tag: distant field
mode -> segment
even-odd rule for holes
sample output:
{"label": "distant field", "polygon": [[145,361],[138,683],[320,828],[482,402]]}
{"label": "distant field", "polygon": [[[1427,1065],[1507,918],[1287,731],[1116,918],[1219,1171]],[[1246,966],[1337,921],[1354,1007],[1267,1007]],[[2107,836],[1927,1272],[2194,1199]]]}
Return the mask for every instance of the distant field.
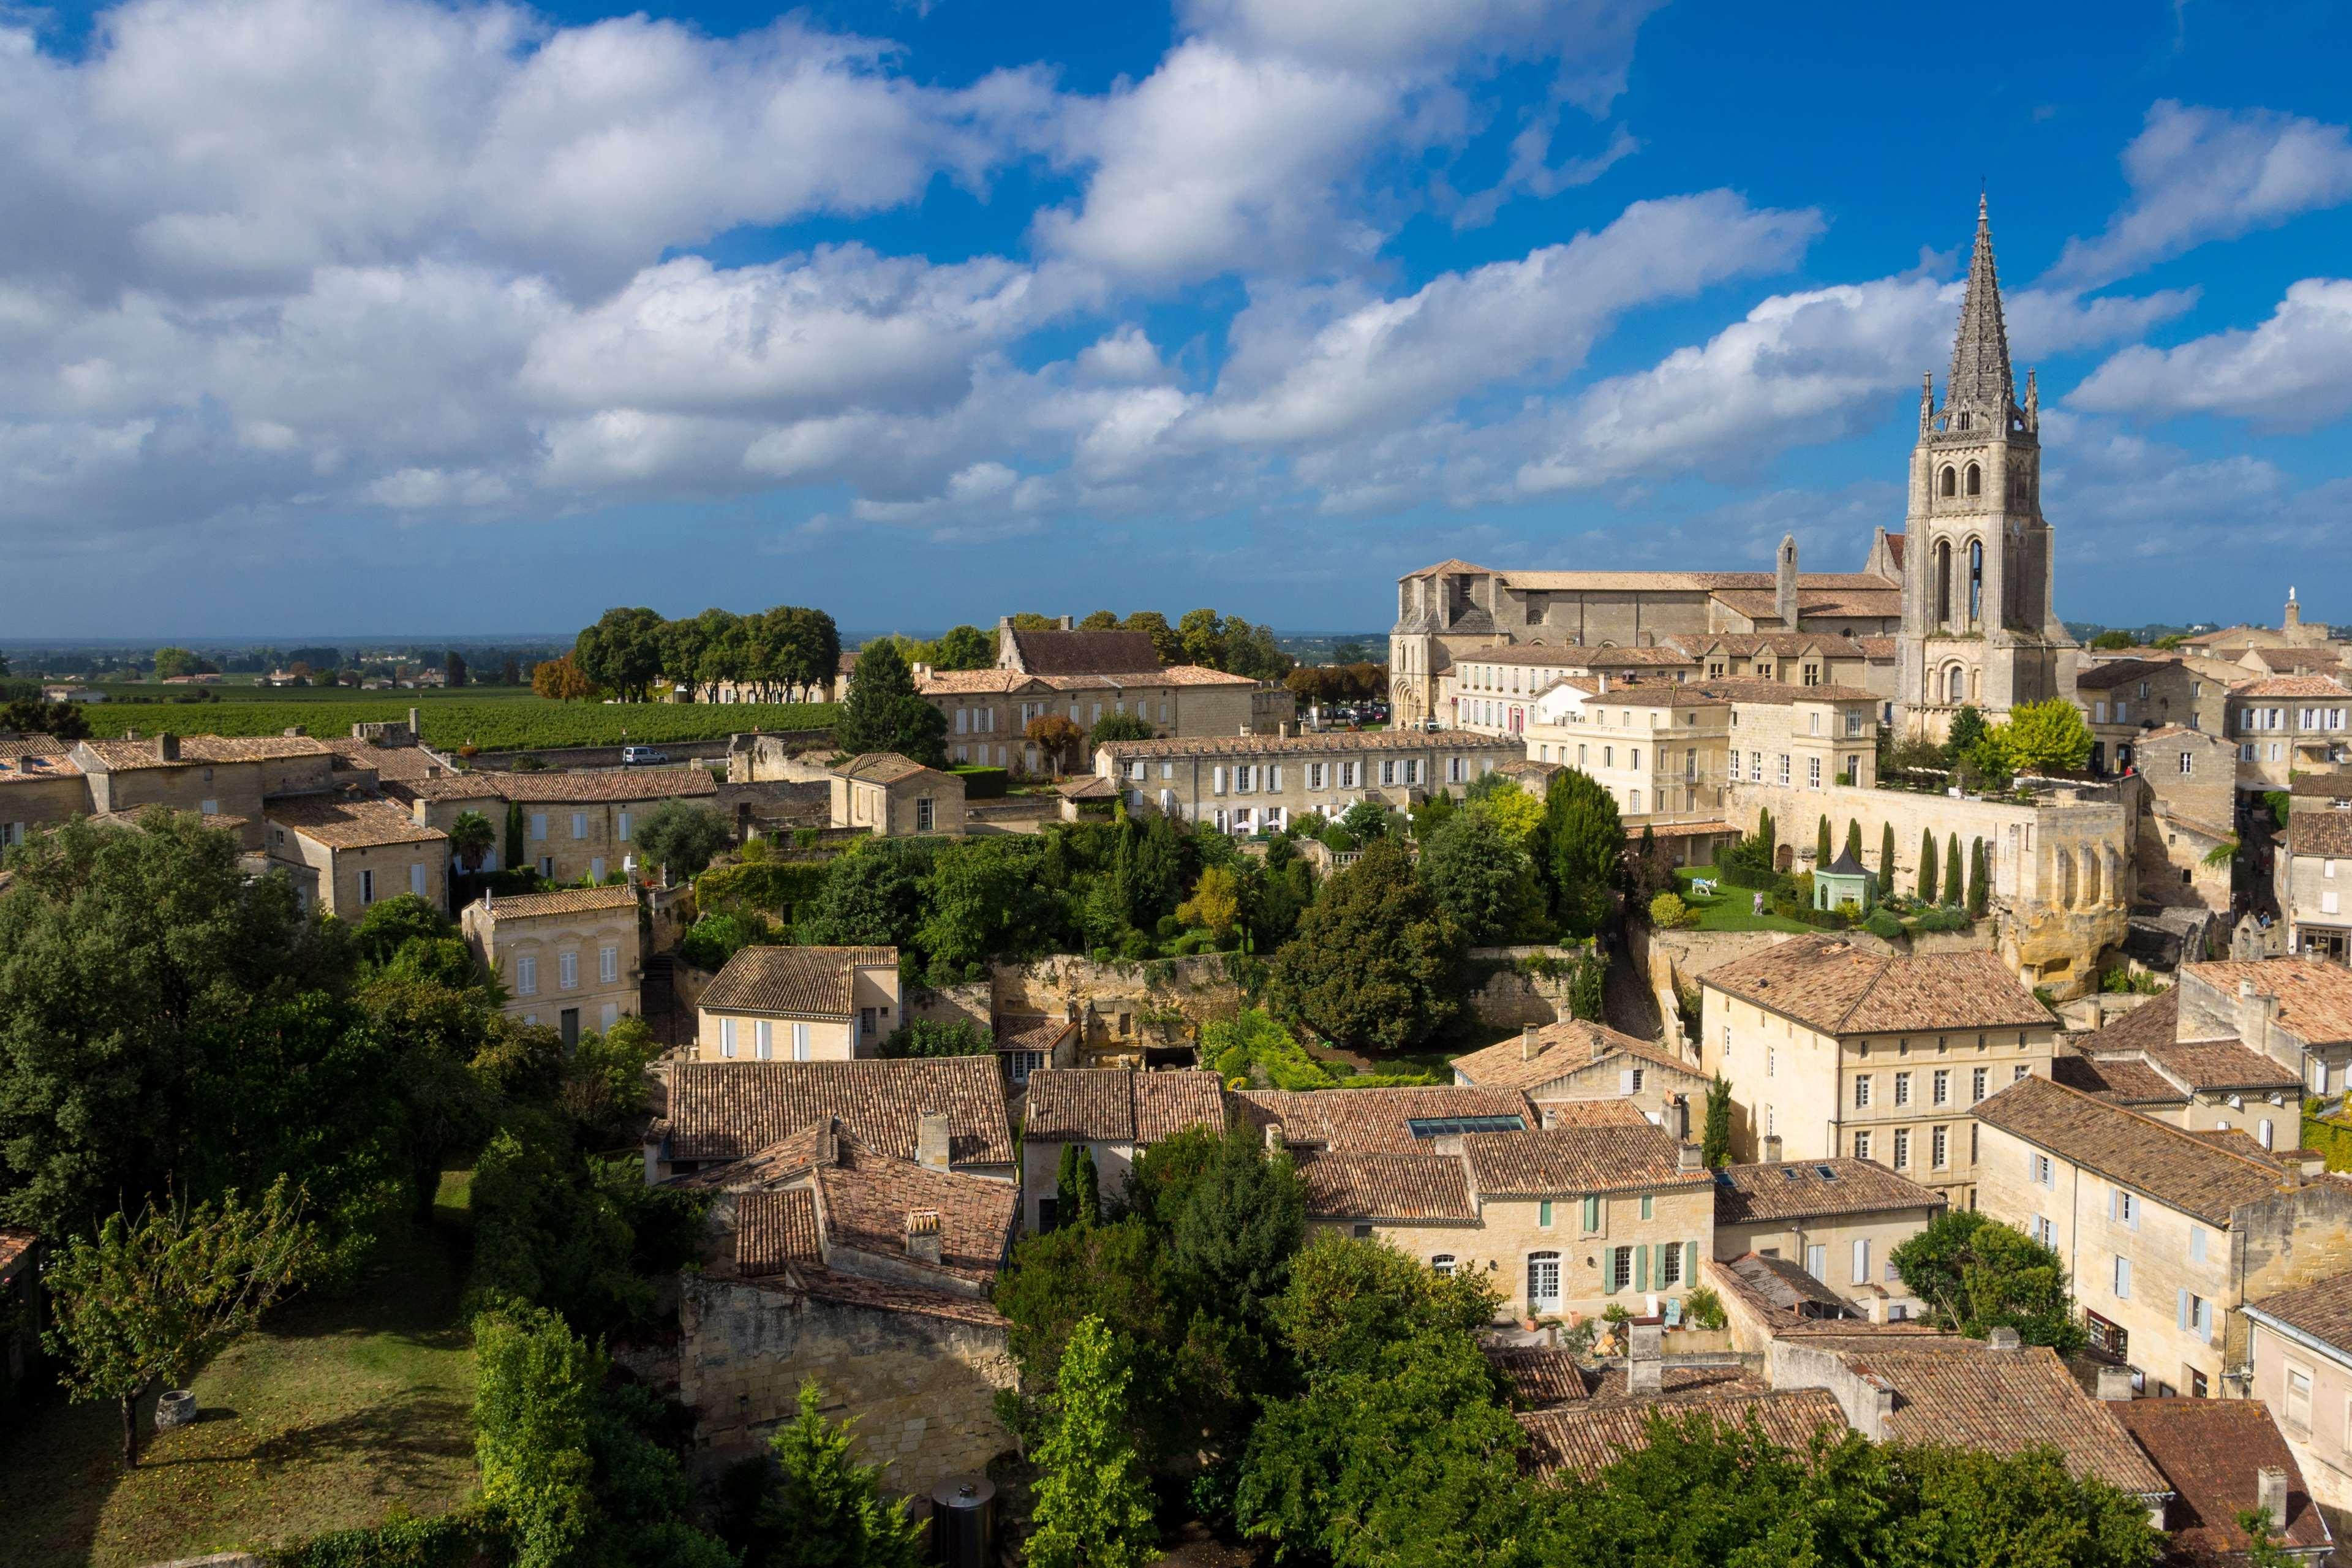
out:
{"label": "distant field", "polygon": [[212,687],[173,687],[155,682],[78,682],[106,693],[110,700],[119,702],[170,702],[194,691],[218,694],[222,700],[329,703],[360,700],[394,702],[422,707],[446,701],[474,702],[533,699],[530,687],[467,686],[452,690],[439,687],[362,692],[344,687],[268,687],[252,684],[251,677],[232,677]]}
{"label": "distant field", "polygon": [[710,705],[564,703],[536,698],[527,693],[487,698],[399,693],[359,700],[323,692],[307,701],[287,701],[278,692],[261,700],[225,699],[216,702],[107,702],[84,709],[94,735],[115,738],[132,727],[148,735],[161,731],[238,736],[268,736],[298,723],[314,736],[346,735],[353,723],[404,721],[410,707],[418,708],[425,742],[448,749],[469,743],[488,750],[719,739],[741,731],[830,728],[839,716],[834,704],[760,704]]}

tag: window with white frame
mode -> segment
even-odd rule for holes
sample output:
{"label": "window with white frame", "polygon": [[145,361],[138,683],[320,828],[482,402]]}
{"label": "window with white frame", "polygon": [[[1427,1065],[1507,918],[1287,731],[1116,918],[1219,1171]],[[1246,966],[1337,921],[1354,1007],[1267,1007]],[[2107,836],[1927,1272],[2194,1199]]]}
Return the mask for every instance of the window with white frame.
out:
{"label": "window with white frame", "polygon": [[578,988],[578,955],[576,952],[559,952],[559,990],[568,991]]}
{"label": "window with white frame", "polygon": [[1872,1157],[1873,1135],[1870,1131],[1864,1130],[1856,1131],[1853,1135],[1853,1151],[1854,1159],[1866,1160]]}
{"label": "window with white frame", "polygon": [[609,984],[616,983],[619,978],[619,948],[614,944],[605,944],[599,948],[599,983]]}
{"label": "window with white frame", "polygon": [[1948,1166],[1948,1141],[1947,1129],[1939,1126],[1932,1129],[1930,1142],[1931,1169],[1942,1170]]}
{"label": "window with white frame", "polygon": [[1911,1133],[1909,1128],[1899,1128],[1894,1131],[1892,1141],[1892,1167],[1899,1172],[1909,1168]]}
{"label": "window with white frame", "polygon": [[792,1059],[797,1062],[804,1062],[812,1060],[811,1026],[805,1021],[793,1021],[791,1026]]}
{"label": "window with white frame", "polygon": [[753,1023],[755,1059],[765,1061],[774,1059],[773,1020],[761,1019]]}
{"label": "window with white frame", "polygon": [[1560,1255],[1556,1252],[1538,1252],[1530,1255],[1528,1260],[1527,1294],[1529,1310],[1535,1311],[1557,1309],[1561,1300],[1561,1279]]}
{"label": "window with white frame", "polygon": [[721,1058],[734,1058],[738,1052],[738,1020],[730,1017],[726,1017],[719,1020],[719,1046]]}
{"label": "window with white frame", "polygon": [[525,996],[535,995],[538,992],[538,969],[536,956],[526,954],[517,956],[515,966],[515,987],[517,994]]}

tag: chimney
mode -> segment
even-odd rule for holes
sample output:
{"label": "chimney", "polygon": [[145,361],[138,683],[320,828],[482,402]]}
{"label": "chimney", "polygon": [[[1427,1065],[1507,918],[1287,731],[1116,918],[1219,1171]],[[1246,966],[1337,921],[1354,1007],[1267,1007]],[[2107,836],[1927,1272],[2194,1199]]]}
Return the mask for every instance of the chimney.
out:
{"label": "chimney", "polygon": [[1237,734],[1242,737],[1249,737],[1253,732],[1252,728],[1246,721],[1237,726]]}
{"label": "chimney", "polygon": [[2272,1055],[2273,1026],[2280,1005],[2275,995],[2258,992],[2253,981],[2247,979],[2240,982],[2238,992],[2238,1032],[2241,1039],[2248,1047],[2262,1055]]}
{"label": "chimney", "polygon": [[2258,1469],[2255,1508],[2268,1513],[2273,1532],[2284,1534],[2286,1526],[2288,1505],[2288,1474],[2282,1467],[2265,1466]]}
{"label": "chimney", "polygon": [[1785,630],[1797,631],[1799,624],[1799,607],[1797,580],[1798,549],[1792,534],[1785,534],[1779,548],[1775,583],[1776,612]]}
{"label": "chimney", "polygon": [[1597,1031],[1591,1037],[1591,1060],[1598,1061],[1603,1058],[1608,1052],[1608,1041],[1604,1035]]}
{"label": "chimney", "polygon": [[1691,1131],[1690,1105],[1686,1095],[1678,1093],[1669,1096],[1664,1104],[1665,1124],[1670,1135],[1680,1141],[1688,1141]]}
{"label": "chimney", "polygon": [[493,888],[485,888],[482,902],[486,914],[494,911],[494,902],[495,893]]}
{"label": "chimney", "polygon": [[906,1255],[912,1260],[935,1266],[941,1262],[940,1216],[937,1210],[911,1210],[906,1217],[905,1244]]}
{"label": "chimney", "polygon": [[137,727],[126,727],[123,732],[123,739],[130,742],[138,742],[142,738]]}
{"label": "chimney", "polygon": [[1056,624],[1057,629],[1064,631],[1070,631],[1075,629],[1074,616],[1066,614],[1058,617]]}
{"label": "chimney", "polygon": [[919,1116],[917,1148],[917,1163],[934,1170],[944,1171],[950,1169],[950,1118],[943,1112],[924,1111]]}
{"label": "chimney", "polygon": [[1872,1442],[1886,1442],[1895,1399],[1895,1392],[1893,1386],[1874,1381],[1864,1384],[1872,1405],[1865,1415],[1871,1426],[1863,1435]]}
{"label": "chimney", "polygon": [[420,710],[416,708],[413,707],[408,710],[408,727],[412,739],[421,738]]}
{"label": "chimney", "polygon": [[1264,1137],[1265,1149],[1270,1152],[1283,1152],[1286,1147],[1286,1138],[1282,1123],[1271,1121],[1265,1129]]}
{"label": "chimney", "polygon": [[1636,1323],[1628,1326],[1628,1353],[1626,1364],[1626,1391],[1629,1397],[1655,1396],[1662,1393],[1662,1327],[1656,1324]]}
{"label": "chimney", "polygon": [[1766,1136],[1762,1141],[1762,1159],[1764,1163],[1778,1163],[1781,1162],[1783,1145],[1781,1138],[1776,1134]]}
{"label": "chimney", "polygon": [[2096,1398],[2102,1402],[2126,1403],[2135,1398],[2131,1371],[2126,1367],[2102,1367],[2097,1370]]}
{"label": "chimney", "polygon": [[1598,692],[1605,694],[1609,689],[1609,674],[1604,670],[1595,671]]}
{"label": "chimney", "polygon": [[1702,1160],[1703,1151],[1698,1145],[1687,1142],[1678,1142],[1677,1147],[1677,1158],[1676,1166],[1678,1173],[1690,1174],[1699,1172],[1703,1167]]}
{"label": "chimney", "polygon": [[1539,1055],[1542,1048],[1537,1026],[1529,1024],[1523,1026],[1521,1038],[1523,1061],[1534,1061]]}
{"label": "chimney", "polygon": [[2021,1349],[2021,1340],[2017,1331],[2013,1327],[2003,1326],[1993,1328],[1986,1337],[1989,1349],[2000,1352],[2013,1352]]}
{"label": "chimney", "polygon": [[838,1165],[841,1162],[839,1141],[835,1124],[829,1118],[817,1140],[814,1163],[822,1166]]}
{"label": "chimney", "polygon": [[178,760],[180,756],[180,740],[176,734],[167,731],[159,733],[155,739],[156,756],[162,761],[170,762]]}

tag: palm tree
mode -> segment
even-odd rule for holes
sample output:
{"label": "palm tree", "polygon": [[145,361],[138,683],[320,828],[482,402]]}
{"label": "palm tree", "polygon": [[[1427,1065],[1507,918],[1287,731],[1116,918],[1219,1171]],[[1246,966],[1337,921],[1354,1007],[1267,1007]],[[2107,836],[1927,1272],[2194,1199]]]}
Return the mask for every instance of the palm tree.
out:
{"label": "palm tree", "polygon": [[453,820],[446,832],[452,847],[467,872],[478,871],[486,857],[496,843],[496,828],[482,813],[469,809],[462,812]]}

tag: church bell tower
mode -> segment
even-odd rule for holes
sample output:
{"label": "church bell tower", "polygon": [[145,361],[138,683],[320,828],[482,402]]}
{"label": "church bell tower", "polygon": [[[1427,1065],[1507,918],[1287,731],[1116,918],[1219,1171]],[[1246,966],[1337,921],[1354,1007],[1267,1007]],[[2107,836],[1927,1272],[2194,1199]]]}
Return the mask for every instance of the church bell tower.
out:
{"label": "church bell tower", "polygon": [[2074,647],[2053,613],[2053,535],[2041,512],[2038,395],[2030,370],[2022,404],[2016,399],[1986,202],[1982,198],[1951,364],[1941,405],[1935,402],[1932,376],[1923,377],[1904,544],[1903,621],[1898,641],[1898,700],[1906,726],[1940,738],[1961,706],[1973,706],[1995,721],[2015,706],[2062,695],[2063,650]]}

